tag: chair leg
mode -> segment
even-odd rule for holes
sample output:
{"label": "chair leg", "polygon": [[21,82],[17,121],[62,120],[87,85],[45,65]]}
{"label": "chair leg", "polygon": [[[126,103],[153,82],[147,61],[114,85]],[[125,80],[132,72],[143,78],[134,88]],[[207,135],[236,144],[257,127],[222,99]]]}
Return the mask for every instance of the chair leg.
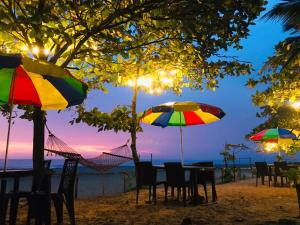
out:
{"label": "chair leg", "polygon": [[171,196],[174,197],[174,186],[172,186],[171,189]]}
{"label": "chair leg", "polygon": [[281,176],[281,185],[282,187],[284,182],[283,181],[283,176]]}
{"label": "chair leg", "polygon": [[74,201],[74,196],[71,194],[65,196],[66,198],[66,205],[70,220],[70,224],[73,225],[77,224],[74,222],[76,221],[75,216]]}
{"label": "chair leg", "polygon": [[181,188],[179,187],[177,187],[177,200],[179,201],[181,193]]}
{"label": "chair leg", "polygon": [[168,187],[166,183],[164,186],[165,186],[164,190],[165,188],[165,201],[169,200],[167,198],[168,191]]}
{"label": "chair leg", "polygon": [[148,199],[150,203],[151,201],[151,185],[149,185],[148,190],[149,188]]}
{"label": "chair leg", "polygon": [[7,211],[9,199],[6,197],[0,197],[0,224],[2,225],[2,224],[4,225],[5,223]]}
{"label": "chair leg", "polygon": [[264,185],[264,176],[261,176],[262,185]]}
{"label": "chair leg", "polygon": [[63,222],[63,196],[59,194],[57,195],[52,195],[52,198],[54,205],[56,213],[57,220],[57,224],[62,224]]}
{"label": "chair leg", "polygon": [[217,195],[215,182],[213,180],[212,185],[212,190],[213,202],[217,201]]}
{"label": "chair leg", "polygon": [[206,184],[204,182],[203,186],[205,194],[206,202],[208,202],[207,188]]}
{"label": "chair leg", "polygon": [[137,185],[136,190],[136,204],[138,204],[139,194],[140,187],[141,186]]}
{"label": "chair leg", "polygon": [[153,187],[153,199],[155,205],[156,203],[156,184],[154,184]]}
{"label": "chair leg", "polygon": [[258,184],[258,177],[256,175],[256,188]]}
{"label": "chair leg", "polygon": [[186,187],[181,188],[183,189],[183,201],[185,207],[186,205]]}
{"label": "chair leg", "polygon": [[10,218],[9,224],[11,225],[15,225],[16,223],[18,208],[19,198],[14,196],[11,197],[10,212],[10,216],[9,220]]}

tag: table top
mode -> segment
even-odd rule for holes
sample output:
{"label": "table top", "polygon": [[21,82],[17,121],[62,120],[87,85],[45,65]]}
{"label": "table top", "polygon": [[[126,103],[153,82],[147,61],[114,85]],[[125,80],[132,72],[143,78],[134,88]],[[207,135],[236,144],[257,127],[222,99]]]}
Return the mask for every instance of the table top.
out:
{"label": "table top", "polygon": [[[216,168],[212,167],[207,167],[197,166],[189,165],[185,165],[184,164],[183,169],[190,170],[213,170]],[[154,165],[152,166],[158,169],[165,169],[165,166],[163,165]]]}
{"label": "table top", "polygon": [[34,170],[9,170],[3,171],[4,170],[0,171],[0,178],[8,178],[21,177],[32,176],[34,174]]}

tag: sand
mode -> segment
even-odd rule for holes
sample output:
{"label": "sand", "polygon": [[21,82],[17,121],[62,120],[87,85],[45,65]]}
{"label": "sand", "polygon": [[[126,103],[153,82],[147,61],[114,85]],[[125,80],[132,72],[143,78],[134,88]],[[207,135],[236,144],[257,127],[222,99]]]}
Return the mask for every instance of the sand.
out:
{"label": "sand", "polygon": [[[268,185],[255,187],[255,180],[246,180],[232,183],[217,185],[218,200],[217,203],[212,203],[201,205],[187,205],[185,208],[182,203],[175,200],[164,202],[164,193],[162,188],[158,189],[158,199],[156,205],[145,203],[148,194],[147,190],[141,190],[139,205],[135,205],[135,191],[130,192],[113,196],[105,196],[76,200],[75,205],[77,220],[77,225],[162,225],[179,225],[184,218],[188,217],[192,220],[193,224],[202,225],[233,225],[238,224],[253,225],[260,224],[266,221],[277,221],[281,219],[285,219],[292,220],[300,224],[300,220],[294,218],[298,216],[298,207],[295,189],[286,187],[268,187]],[[20,225],[25,217],[24,212],[20,212],[23,214],[20,218]],[[70,223],[65,213],[65,225]],[[52,213],[53,223],[55,223],[55,214]],[[199,186],[200,194],[203,188]]]}

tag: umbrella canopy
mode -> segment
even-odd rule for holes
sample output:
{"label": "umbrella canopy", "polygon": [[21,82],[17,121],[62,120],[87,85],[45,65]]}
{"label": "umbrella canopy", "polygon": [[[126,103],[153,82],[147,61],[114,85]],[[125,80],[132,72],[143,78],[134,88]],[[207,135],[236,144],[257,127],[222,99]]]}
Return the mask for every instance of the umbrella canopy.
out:
{"label": "umbrella canopy", "polygon": [[57,110],[66,108],[74,105],[81,104],[86,97],[87,89],[87,85],[73,77],[68,70],[62,69],[61,67],[42,61],[33,60],[18,54],[19,55],[0,55],[0,104],[9,104],[32,105],[40,107],[44,110],[53,109]]}
{"label": "umbrella canopy", "polygon": [[11,104],[8,130],[4,166],[4,170],[6,170],[7,159],[10,137],[11,119],[13,106],[14,104],[25,105],[32,105],[37,106],[44,110],[52,109],[57,110],[64,109],[70,106],[81,104],[86,97],[87,93],[87,85],[72,76],[69,71],[48,62],[39,60],[33,60],[20,54],[8,55],[0,54],[0,105],[7,104]]}
{"label": "umbrella canopy", "polygon": [[140,120],[145,123],[157,126],[165,127],[170,126],[187,126],[194,125],[211,123],[219,120],[226,115],[225,114],[222,109],[218,108],[218,107],[196,102],[186,101],[188,102],[174,102],[162,104],[158,106],[150,108],[151,109],[146,110]]}
{"label": "umbrella canopy", "polygon": [[140,119],[143,123],[150,124],[155,126],[159,126],[164,128],[168,126],[179,126],[180,128],[181,154],[181,160],[183,165],[183,156],[182,133],[182,126],[200,125],[214,122],[219,120],[226,115],[223,110],[215,106],[210,105],[196,102],[187,101],[185,102],[171,102],[163,104],[150,108],[143,113]]}
{"label": "umbrella canopy", "polygon": [[256,134],[250,137],[250,140],[255,141],[264,142],[268,142],[277,143],[281,141],[279,140],[293,139],[297,139],[297,138],[296,134],[286,129],[280,128],[274,128],[270,129],[267,129],[263,130]]}

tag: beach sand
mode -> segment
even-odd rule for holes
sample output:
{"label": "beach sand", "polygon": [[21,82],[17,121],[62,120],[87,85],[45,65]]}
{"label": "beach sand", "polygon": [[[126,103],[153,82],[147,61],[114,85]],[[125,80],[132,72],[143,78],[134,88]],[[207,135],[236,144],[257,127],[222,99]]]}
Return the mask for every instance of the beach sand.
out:
{"label": "beach sand", "polygon": [[[295,188],[284,187],[270,187],[260,184],[256,188],[254,179],[225,184],[217,185],[218,201],[215,203],[210,203],[202,205],[187,205],[185,208],[182,203],[171,199],[167,202],[164,202],[164,193],[163,188],[158,188],[158,197],[156,205],[146,203],[148,190],[141,190],[139,205],[135,205],[135,191],[130,192],[113,196],[103,196],[95,198],[88,198],[76,200],[75,206],[77,221],[77,225],[149,225],[177,225],[181,224],[182,220],[187,217],[191,219],[193,224],[202,225],[233,225],[238,224],[253,225],[260,224],[266,221],[277,221],[281,219],[286,219],[295,221],[300,224],[300,220],[295,219],[298,215],[298,208]],[[20,225],[25,218],[24,208],[19,219]],[[70,224],[66,213],[64,217],[65,224]],[[53,211],[52,216],[54,224],[55,222],[55,215]],[[200,195],[203,187],[199,186]],[[211,201],[211,194],[208,199]]]}

